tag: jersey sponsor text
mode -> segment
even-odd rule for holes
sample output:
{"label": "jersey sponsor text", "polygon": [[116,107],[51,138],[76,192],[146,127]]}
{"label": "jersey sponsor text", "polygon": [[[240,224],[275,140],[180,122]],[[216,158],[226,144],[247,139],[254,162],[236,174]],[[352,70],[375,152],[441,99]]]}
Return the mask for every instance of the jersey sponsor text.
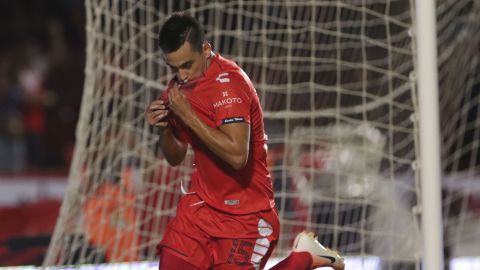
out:
{"label": "jersey sponsor text", "polygon": [[240,98],[228,98],[221,100],[214,103],[213,106],[215,108],[216,108],[227,105],[242,103],[244,101]]}

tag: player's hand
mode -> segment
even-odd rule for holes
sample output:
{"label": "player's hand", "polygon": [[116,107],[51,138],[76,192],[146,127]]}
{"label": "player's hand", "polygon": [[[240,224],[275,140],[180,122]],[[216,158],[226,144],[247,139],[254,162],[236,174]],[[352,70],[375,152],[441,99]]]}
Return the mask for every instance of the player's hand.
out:
{"label": "player's hand", "polygon": [[188,117],[192,115],[192,112],[190,103],[184,93],[181,92],[176,83],[171,89],[170,87],[169,96],[168,94],[169,103],[169,107],[176,116],[177,116],[185,122],[188,118]]}
{"label": "player's hand", "polygon": [[144,115],[145,119],[147,120],[150,125],[153,125],[161,128],[164,129],[168,127],[168,124],[167,117],[170,111],[163,100],[155,100],[149,104],[145,110]]}

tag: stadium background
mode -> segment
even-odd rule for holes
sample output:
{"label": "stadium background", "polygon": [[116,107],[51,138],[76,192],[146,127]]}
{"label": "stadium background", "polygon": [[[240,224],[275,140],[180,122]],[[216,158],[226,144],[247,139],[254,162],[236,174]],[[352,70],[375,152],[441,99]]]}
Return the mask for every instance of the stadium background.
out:
{"label": "stadium background", "polygon": [[[23,0],[23,1],[0,1],[0,108],[1,112],[0,147],[0,241],[0,266],[11,265],[41,264],[47,244],[55,223],[64,189],[74,146],[74,135],[83,87],[83,72],[85,57],[85,18],[83,1],[78,0],[60,1],[46,1]],[[480,204],[478,198],[472,197],[470,207],[475,210]],[[463,142],[467,146],[473,138],[466,138]],[[469,115],[474,118],[476,111],[474,107]],[[470,98],[474,99],[479,92],[478,88]],[[471,160],[464,160],[462,164],[468,164]]]}
{"label": "stadium background", "polygon": [[46,251],[49,238],[53,231],[65,186],[74,143],[74,134],[83,88],[85,53],[85,23],[84,2],[80,0],[23,0],[19,1],[0,1],[0,266],[12,265],[41,264]]}

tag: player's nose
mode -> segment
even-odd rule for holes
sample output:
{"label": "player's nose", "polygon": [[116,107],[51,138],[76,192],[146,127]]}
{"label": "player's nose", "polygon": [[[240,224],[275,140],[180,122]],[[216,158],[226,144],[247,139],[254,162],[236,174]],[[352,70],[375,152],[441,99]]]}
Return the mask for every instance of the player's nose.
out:
{"label": "player's nose", "polygon": [[180,69],[179,68],[178,74],[178,78],[182,81],[188,79],[189,74],[188,71]]}

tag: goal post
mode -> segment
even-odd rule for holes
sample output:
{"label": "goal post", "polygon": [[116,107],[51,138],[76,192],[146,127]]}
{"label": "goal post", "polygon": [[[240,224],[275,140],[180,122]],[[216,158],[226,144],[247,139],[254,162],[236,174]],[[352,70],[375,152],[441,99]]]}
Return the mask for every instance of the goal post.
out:
{"label": "goal post", "polygon": [[[187,185],[193,168],[191,151],[183,163],[175,167],[168,166],[157,144],[158,130],[148,125],[143,116],[144,108],[163,91],[172,75],[163,61],[157,42],[158,29],[173,11],[184,10],[194,15],[205,27],[214,51],[236,61],[252,79],[262,104],[269,149],[268,158],[281,224],[281,235],[274,256],[282,257],[289,253],[295,234],[304,229],[315,231],[324,245],[337,249],[348,258],[376,259],[378,269],[419,269],[429,255],[422,250],[427,240],[425,214],[438,214],[439,207],[443,210],[442,221],[428,222],[436,238],[443,231],[446,259],[478,255],[480,236],[475,230],[479,215],[475,208],[475,181],[480,179],[480,123],[480,96],[479,27],[480,3],[475,0],[437,0],[435,10],[438,46],[438,79],[433,79],[439,88],[440,143],[420,140],[421,127],[423,103],[436,100],[434,96],[423,97],[422,49],[417,44],[421,28],[415,12],[421,12],[413,0],[356,0],[352,1],[282,0],[278,1],[260,0],[163,0],[86,0],[87,55],[84,90],[68,187],[44,265],[66,265],[70,264],[157,260],[156,248],[181,196],[181,185]],[[430,205],[423,201],[431,192],[425,184],[424,170],[435,166],[420,164],[420,157],[427,158],[431,153],[441,160],[441,182],[442,200]],[[428,142],[441,145],[437,152],[419,153]],[[438,254],[442,244],[434,242],[433,252]]]}
{"label": "goal post", "polygon": [[418,63],[417,75],[418,80],[419,116],[419,132],[421,179],[422,215],[423,249],[424,258],[423,269],[444,269],[443,246],[442,234],[443,226],[431,226],[431,224],[442,224],[441,211],[441,177],[440,154],[439,101],[438,88],[437,51],[436,32],[435,1],[431,0],[416,0],[416,15],[417,27],[416,32]]}

